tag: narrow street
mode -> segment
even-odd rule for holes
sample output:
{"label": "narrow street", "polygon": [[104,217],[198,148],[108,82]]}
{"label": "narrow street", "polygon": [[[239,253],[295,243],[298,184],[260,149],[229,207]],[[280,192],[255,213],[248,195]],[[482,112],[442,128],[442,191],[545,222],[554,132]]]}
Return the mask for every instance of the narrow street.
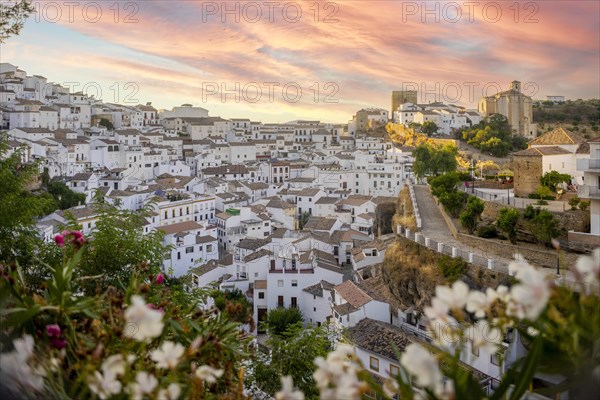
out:
{"label": "narrow street", "polygon": [[450,246],[460,248],[459,252],[466,258],[470,252],[474,252],[474,262],[481,266],[487,266],[487,259],[495,260],[493,269],[499,271],[506,273],[508,272],[508,265],[512,259],[495,254],[490,254],[487,249],[479,248],[474,248],[463,243],[453,237],[433,197],[430,192],[429,186],[425,185],[413,185],[418,208],[422,221],[422,225],[421,234],[431,239],[430,248],[437,249],[437,243],[444,243],[443,254],[451,254],[451,250]]}

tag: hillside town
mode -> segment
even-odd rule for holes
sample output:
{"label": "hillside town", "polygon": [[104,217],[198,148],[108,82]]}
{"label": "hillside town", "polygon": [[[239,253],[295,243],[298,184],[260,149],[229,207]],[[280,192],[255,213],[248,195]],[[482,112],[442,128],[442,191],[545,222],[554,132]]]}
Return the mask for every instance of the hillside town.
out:
{"label": "hillside town", "polygon": [[[600,139],[589,139],[560,125],[543,133],[532,119],[533,99],[522,92],[519,81],[510,82],[507,90],[481,99],[477,110],[440,102],[419,104],[416,91],[393,91],[391,111],[373,107],[357,110],[348,123],[340,124],[304,119],[282,123],[213,116],[208,109],[184,103],[169,110],[156,109],[151,103],[132,105],[108,103],[82,92],[73,92],[47,78],[5,62],[0,63],[0,130],[7,132],[8,156],[23,148],[22,163],[36,162],[50,182],[60,182],[86,198],[81,204],[55,211],[36,220],[38,234],[49,244],[70,220],[81,226],[83,235],[93,237],[99,215],[97,196],[122,210],[135,211],[152,208],[141,228],[145,234],[160,231],[167,251],[161,270],[166,277],[184,279],[188,288],[210,288],[225,292],[240,291],[251,305],[253,323],[243,327],[259,343],[264,342],[266,317],[272,309],[299,308],[307,325],[336,327],[353,338],[356,355],[373,375],[383,380],[400,374],[400,363],[393,347],[402,349],[412,342],[436,345],[428,325],[430,315],[390,287],[391,276],[382,265],[393,243],[420,246],[425,254],[462,260],[486,279],[496,283],[511,280],[509,265],[514,253],[521,253],[532,265],[558,279],[574,279],[567,272],[556,271],[556,252],[529,244],[486,244],[481,237],[468,234],[429,189],[425,178],[415,171],[417,143],[400,142],[393,133],[409,131],[435,143],[457,145],[456,132],[477,126],[497,114],[505,116],[514,136],[521,136],[528,146],[503,158],[512,171],[503,175],[504,164],[483,173],[490,158],[482,151],[467,161],[466,174],[471,177],[454,186],[487,204],[482,218],[506,205],[523,211],[536,201],[527,196],[538,193],[541,177],[552,171],[570,176],[569,181],[559,185],[565,197],[549,200],[545,209],[559,214],[570,208],[570,198],[589,202],[566,227],[560,241],[562,249],[587,252],[600,243]],[[486,390],[493,390],[506,370],[528,353],[516,329],[511,328],[497,349],[467,344],[459,358]],[[547,385],[557,384],[553,376],[538,377]]]}

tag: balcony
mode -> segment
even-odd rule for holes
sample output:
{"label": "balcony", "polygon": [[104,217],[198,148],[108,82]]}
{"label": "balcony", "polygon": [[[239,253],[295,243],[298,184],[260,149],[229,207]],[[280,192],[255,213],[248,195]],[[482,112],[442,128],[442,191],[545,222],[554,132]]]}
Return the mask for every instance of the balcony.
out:
{"label": "balcony", "polygon": [[580,198],[587,199],[600,199],[600,188],[596,186],[584,185],[582,185],[578,187],[578,195]]}
{"label": "balcony", "polygon": [[298,274],[296,273],[303,274],[310,274],[314,273],[314,269],[313,268],[295,269],[285,268],[287,269],[282,269],[270,268],[268,273],[287,273]]}
{"label": "balcony", "polygon": [[578,159],[576,164],[577,170],[578,171],[582,171],[584,172],[589,171],[600,172],[600,159],[596,158],[585,158],[583,159]]}

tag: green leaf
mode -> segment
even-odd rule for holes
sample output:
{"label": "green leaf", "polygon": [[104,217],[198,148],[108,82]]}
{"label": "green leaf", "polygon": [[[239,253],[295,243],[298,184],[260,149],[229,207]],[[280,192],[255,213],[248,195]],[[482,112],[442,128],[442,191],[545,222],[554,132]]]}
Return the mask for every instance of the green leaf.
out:
{"label": "green leaf", "polygon": [[31,319],[39,313],[40,309],[39,305],[35,305],[30,308],[25,310],[11,309],[13,310],[7,310],[8,316],[4,322],[3,325],[4,328],[22,325]]}
{"label": "green leaf", "polygon": [[541,335],[533,342],[533,347],[525,359],[522,370],[521,370],[515,387],[510,396],[510,400],[518,400],[523,395],[530,385],[540,360],[543,348]]}

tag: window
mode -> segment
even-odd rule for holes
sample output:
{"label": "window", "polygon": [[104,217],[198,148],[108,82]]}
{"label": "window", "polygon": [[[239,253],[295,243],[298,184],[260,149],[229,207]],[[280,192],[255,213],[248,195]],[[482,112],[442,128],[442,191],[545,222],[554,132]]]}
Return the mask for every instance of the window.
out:
{"label": "window", "polygon": [[193,253],[194,249],[193,246],[189,246],[191,247],[187,247],[185,251],[187,253],[185,254]]}
{"label": "window", "polygon": [[279,287],[283,287],[283,280],[278,280],[277,282],[277,286]]}
{"label": "window", "polygon": [[177,259],[180,260],[181,258],[181,254],[179,251],[177,254]]}
{"label": "window", "polygon": [[260,299],[264,299],[265,297],[265,293],[263,291],[259,291],[261,292],[258,292],[258,298]]}
{"label": "window", "polygon": [[390,365],[390,375],[391,377],[395,377],[399,375],[399,367],[395,365]]}
{"label": "window", "polygon": [[379,371],[379,359],[371,356],[370,359],[370,369],[375,371]]}
{"label": "window", "polygon": [[491,355],[491,363],[494,365],[499,366],[501,362],[501,354],[497,353]]}
{"label": "window", "polygon": [[284,307],[284,296],[278,296],[278,307]]}
{"label": "window", "polygon": [[212,244],[208,244],[207,246],[206,244],[206,252],[211,253],[213,250],[213,246]]}
{"label": "window", "polygon": [[296,280],[292,280],[291,286],[293,287],[297,287],[298,285],[298,281]]}
{"label": "window", "polygon": [[297,298],[295,297],[291,297],[291,307],[293,308],[297,308],[298,306],[297,302]]}
{"label": "window", "polygon": [[471,352],[473,356],[478,357],[479,357],[480,351],[479,353],[479,348],[475,346],[473,342],[471,342]]}

